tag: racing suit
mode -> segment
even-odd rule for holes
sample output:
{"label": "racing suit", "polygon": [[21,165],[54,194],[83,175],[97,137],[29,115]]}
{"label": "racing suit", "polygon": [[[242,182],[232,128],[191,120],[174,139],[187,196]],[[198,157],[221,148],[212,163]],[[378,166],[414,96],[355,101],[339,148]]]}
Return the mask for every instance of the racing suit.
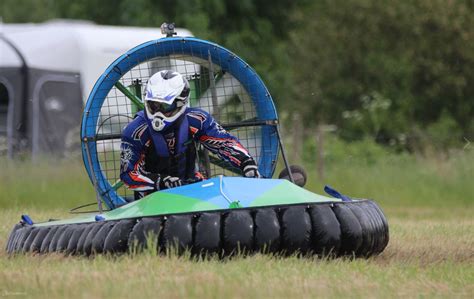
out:
{"label": "racing suit", "polygon": [[193,141],[200,142],[207,149],[223,160],[228,162],[233,166],[242,170],[246,165],[255,165],[255,161],[248,152],[241,144],[238,139],[223,129],[212,117],[209,113],[197,108],[187,108],[183,116],[179,118],[171,128],[161,132],[154,131],[148,124],[147,118],[143,111],[138,113],[133,121],[127,125],[122,134],[121,153],[121,169],[120,178],[127,185],[129,189],[134,190],[136,199],[159,189],[158,180],[167,176],[179,177],[181,180],[194,179],[196,172],[195,166],[196,152]]}

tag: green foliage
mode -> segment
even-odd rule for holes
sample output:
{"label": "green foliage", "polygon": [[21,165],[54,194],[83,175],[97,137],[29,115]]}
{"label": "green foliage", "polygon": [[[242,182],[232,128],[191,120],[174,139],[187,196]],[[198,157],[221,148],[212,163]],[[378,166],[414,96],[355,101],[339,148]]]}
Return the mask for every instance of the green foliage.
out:
{"label": "green foliage", "polygon": [[[334,136],[329,136],[329,137],[325,144],[324,153],[325,162],[330,166],[339,164],[352,163],[355,168],[361,166],[374,166],[382,161],[387,160],[391,155],[395,155],[391,151],[370,139],[360,140],[348,143],[348,142]],[[403,160],[403,154],[397,159]]]}
{"label": "green foliage", "polygon": [[270,1],[232,0],[102,0],[67,1],[63,0],[2,0],[1,13],[4,22],[39,22],[54,18],[71,18],[89,20],[102,24],[158,27],[164,21],[174,21],[178,26],[190,29],[196,36],[222,44],[235,52],[255,68],[268,86],[280,111],[302,115],[306,126],[311,127],[322,123],[335,124],[341,137],[347,140],[373,139],[377,142],[402,149],[417,150],[432,141],[434,148],[459,147],[464,138],[474,140],[474,42],[474,4],[468,0],[377,1],[373,0]]}
{"label": "green foliage", "polygon": [[[300,26],[291,34],[293,61],[295,72],[295,95],[305,99],[306,105],[300,107],[301,112],[306,114],[308,120],[316,116],[319,122],[334,123],[341,127],[342,136],[352,139],[367,135],[385,143],[398,142],[401,136],[410,135],[416,126],[424,130],[439,119],[443,111],[454,121],[455,125],[462,134],[469,136],[474,115],[474,83],[473,70],[474,64],[474,44],[467,41],[474,37],[474,7],[470,1],[438,1],[426,0],[413,2],[405,1],[386,2],[367,0],[351,0],[347,1],[315,1],[306,8],[295,12],[295,18]],[[390,105],[381,111],[367,111],[366,98],[377,98],[390,99]],[[357,123],[346,121],[344,111],[350,111],[360,118]]]}
{"label": "green foliage", "polygon": [[361,107],[355,110],[342,112],[343,123],[343,129],[340,134],[345,140],[360,140],[366,138],[371,138],[377,142],[388,144],[392,146],[404,146],[406,142],[406,135],[401,133],[405,127],[405,123],[400,113],[393,113],[390,109],[393,101],[376,92],[370,94],[362,96],[361,101]]}
{"label": "green foliage", "polygon": [[458,127],[456,122],[448,112],[444,111],[443,112],[437,121],[429,125],[426,132],[431,144],[435,146],[437,150],[441,150],[446,151],[453,146],[458,144],[458,140],[460,140],[462,136],[462,130]]}

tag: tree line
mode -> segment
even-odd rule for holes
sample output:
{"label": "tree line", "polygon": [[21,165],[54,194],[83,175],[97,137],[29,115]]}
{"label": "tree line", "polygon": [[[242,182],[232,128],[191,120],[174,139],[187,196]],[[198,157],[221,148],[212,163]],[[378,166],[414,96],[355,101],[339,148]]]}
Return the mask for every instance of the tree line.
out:
{"label": "tree line", "polygon": [[474,15],[474,2],[469,0],[429,0],[407,1],[347,0],[292,1],[288,0],[271,1],[267,0],[162,0],[85,0],[81,1],[49,0],[3,0],[0,14],[5,22],[39,22],[54,18],[67,18],[91,20],[98,24],[159,27],[164,21],[173,21],[180,27],[188,28],[198,37],[214,41],[232,50],[254,67],[266,83],[287,123],[302,122],[304,127],[314,128],[323,124],[332,124],[341,138],[348,140],[371,138],[379,143],[393,146],[402,150],[418,150],[426,140],[442,148],[459,145],[465,140],[474,140]]}

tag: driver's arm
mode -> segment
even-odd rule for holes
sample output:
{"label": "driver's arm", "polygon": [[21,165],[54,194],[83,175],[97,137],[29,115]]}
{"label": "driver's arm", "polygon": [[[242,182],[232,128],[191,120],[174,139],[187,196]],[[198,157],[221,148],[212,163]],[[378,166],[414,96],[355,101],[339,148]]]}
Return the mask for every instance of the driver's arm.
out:
{"label": "driver's arm", "polygon": [[248,151],[240,142],[237,138],[229,133],[224,129],[214,120],[210,114],[200,109],[193,108],[193,110],[187,113],[190,126],[194,139],[202,143],[206,149],[217,155],[220,158],[228,162],[233,166],[242,170],[245,177],[259,177],[258,168],[255,161]]}
{"label": "driver's arm", "polygon": [[144,157],[143,153],[139,150],[132,144],[126,141],[122,141],[121,148],[121,167],[120,178],[125,184],[130,189],[136,191],[151,191],[155,190],[156,182],[156,175],[147,172],[143,170]]}
{"label": "driver's arm", "polygon": [[121,152],[120,178],[129,189],[136,191],[152,191],[156,189],[156,183],[157,175],[155,174],[149,173],[144,170],[145,156],[145,148],[149,145],[146,143],[151,142],[146,135],[146,126],[135,121],[127,126],[122,133]]}

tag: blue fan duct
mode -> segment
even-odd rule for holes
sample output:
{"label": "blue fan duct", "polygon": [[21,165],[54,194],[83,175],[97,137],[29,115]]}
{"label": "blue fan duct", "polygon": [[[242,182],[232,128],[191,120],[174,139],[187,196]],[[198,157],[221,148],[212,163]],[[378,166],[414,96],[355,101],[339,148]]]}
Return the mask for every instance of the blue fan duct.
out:
{"label": "blue fan duct", "polygon": [[[113,209],[127,202],[114,190],[102,171],[99,161],[95,139],[97,134],[96,129],[102,105],[109,92],[120,78],[134,67],[153,58],[170,56],[175,54],[188,55],[206,60],[210,57],[213,63],[220,66],[222,70],[229,73],[237,79],[245,89],[254,103],[259,121],[276,121],[278,116],[271,96],[263,82],[256,72],[244,61],[232,52],[212,42],[190,37],[172,37],[150,41],[133,48],[114,61],[99,78],[90,94],[84,110],[81,132],[83,160],[90,179],[94,182],[94,175],[99,194],[109,208]],[[262,145],[260,158],[258,162],[260,174],[265,177],[270,178],[273,174],[278,154],[278,138],[275,126],[265,124],[262,128]],[[87,149],[92,160],[89,164]]]}

